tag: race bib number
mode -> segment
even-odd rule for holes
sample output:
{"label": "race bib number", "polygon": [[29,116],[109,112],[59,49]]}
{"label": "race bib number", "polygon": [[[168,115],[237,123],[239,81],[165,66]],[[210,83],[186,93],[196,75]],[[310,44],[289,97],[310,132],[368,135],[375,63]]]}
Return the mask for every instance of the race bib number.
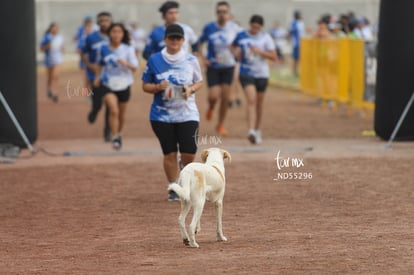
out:
{"label": "race bib number", "polygon": [[121,91],[127,89],[129,85],[128,80],[126,77],[118,76],[113,76],[115,77],[110,77],[108,82],[108,86],[111,90],[116,91]]}
{"label": "race bib number", "polygon": [[185,86],[175,85],[170,85],[165,89],[164,94],[164,99],[167,100],[183,99],[184,87]]}
{"label": "race bib number", "polygon": [[254,63],[262,61],[262,57],[255,53],[249,48],[247,52],[247,58],[250,63]]}

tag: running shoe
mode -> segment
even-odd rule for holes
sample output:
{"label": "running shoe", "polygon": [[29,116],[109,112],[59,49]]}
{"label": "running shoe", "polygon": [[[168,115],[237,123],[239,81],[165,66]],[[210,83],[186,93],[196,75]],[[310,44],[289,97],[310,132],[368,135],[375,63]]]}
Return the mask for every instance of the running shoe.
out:
{"label": "running shoe", "polygon": [[248,139],[252,144],[256,144],[256,140],[257,136],[256,135],[256,131],[254,129],[250,129],[248,132]]}
{"label": "running shoe", "polygon": [[260,129],[258,129],[254,132],[256,132],[256,137],[255,144],[261,144],[262,142],[262,134]]}
{"label": "running shoe", "polygon": [[122,146],[122,140],[121,136],[118,135],[116,136],[112,139],[112,145],[114,149],[118,151],[121,150]]}
{"label": "running shoe", "polygon": [[216,128],[216,132],[221,136],[226,136],[230,133],[221,125],[218,125]]}
{"label": "running shoe", "polygon": [[88,115],[88,121],[91,125],[92,124],[95,122],[97,116],[97,112],[91,111],[90,111]]}
{"label": "running shoe", "polygon": [[49,99],[50,99],[55,103],[59,102],[58,101],[58,96],[53,94],[53,93],[52,91],[48,91],[47,95]]}

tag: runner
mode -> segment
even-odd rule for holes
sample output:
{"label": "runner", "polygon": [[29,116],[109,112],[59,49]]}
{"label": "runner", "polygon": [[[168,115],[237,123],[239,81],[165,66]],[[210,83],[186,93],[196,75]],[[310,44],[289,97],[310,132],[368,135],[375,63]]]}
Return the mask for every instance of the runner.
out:
{"label": "runner", "polygon": [[[82,49],[84,48],[87,36],[94,31],[94,26],[92,20],[85,20],[85,22],[82,29],[82,33],[79,37],[77,47],[77,51],[80,55],[82,53]],[[79,66],[82,71],[84,80],[84,88],[89,89],[90,85],[87,72],[85,63],[80,58]]]}
{"label": "runner", "polygon": [[[158,138],[164,155],[163,164],[167,179],[170,184],[176,182],[178,176],[179,162],[177,158],[177,152],[181,152],[181,160],[184,166],[193,161],[197,150],[197,145],[196,141],[199,124],[199,114],[195,99],[194,93],[202,87],[202,76],[199,64],[196,57],[186,52],[182,46],[184,42],[184,30],[179,24],[171,24],[166,28],[165,35],[165,43],[166,47],[160,52],[152,55],[149,59],[142,77],[144,92],[154,94],[154,99],[151,108],[150,115],[150,119],[153,131]],[[169,201],[179,200],[178,196],[170,190],[168,198]]]}
{"label": "runner", "polygon": [[269,74],[269,66],[266,59],[276,62],[277,58],[274,43],[270,35],[262,30],[264,23],[263,17],[259,15],[253,15],[250,20],[250,29],[239,33],[233,43],[234,49],[234,53],[241,59],[240,76],[239,75],[240,82],[245,92],[247,104],[248,134],[249,141],[253,144],[260,144],[262,141],[262,135],[260,127],[263,109],[263,103],[266,89],[268,84]]}
{"label": "runner", "polygon": [[204,28],[199,43],[198,52],[202,56],[202,43],[208,42],[207,48],[208,50],[207,55],[204,59],[204,63],[207,68],[207,81],[209,89],[208,101],[209,105],[206,115],[208,121],[212,119],[214,108],[220,98],[220,104],[218,122],[216,126],[216,130],[218,134],[224,136],[228,135],[228,131],[224,127],[224,122],[226,115],[230,98],[230,90],[234,75],[234,71],[236,62],[230,48],[233,41],[238,33],[241,29],[238,25],[230,20],[230,5],[225,1],[221,1],[216,4],[216,10],[217,20],[209,23]]}
{"label": "runner", "polygon": [[165,46],[164,38],[165,34],[166,27],[171,24],[179,24],[183,28],[185,35],[184,40],[183,47],[185,51],[189,51],[190,46],[195,53],[197,46],[197,42],[198,38],[192,28],[187,25],[182,23],[178,23],[179,15],[179,3],[175,1],[166,1],[158,10],[162,13],[162,17],[165,23],[163,26],[159,26],[153,29],[147,39],[147,43],[143,53],[143,57],[148,60],[149,56],[154,53],[160,52]]}
{"label": "runner", "polygon": [[54,102],[58,102],[58,95],[52,91],[58,89],[59,73],[59,66],[62,62],[63,43],[64,41],[63,36],[59,34],[59,28],[57,23],[51,23],[46,31],[44,36],[41,42],[40,48],[45,54],[44,64],[47,70],[47,94],[48,98]]}
{"label": "runner", "polygon": [[130,96],[130,88],[133,82],[133,72],[135,72],[138,66],[138,61],[133,47],[129,45],[130,41],[129,34],[122,23],[113,23],[108,31],[109,39],[109,43],[102,46],[98,53],[98,60],[100,65],[95,76],[94,87],[99,87],[99,92],[103,98],[110,112],[109,124],[110,124],[112,144],[115,150],[120,150],[122,146],[122,136],[121,132],[125,121],[125,113]]}
{"label": "runner", "polygon": [[[88,79],[91,83],[92,93],[92,108],[88,115],[88,120],[91,124],[95,122],[98,113],[102,106],[102,96],[92,85],[95,78],[95,73],[97,69],[97,52],[103,44],[107,44],[108,42],[107,32],[111,24],[111,14],[108,12],[102,12],[97,15],[97,19],[100,30],[94,32],[87,36],[84,47],[82,50],[82,60],[85,64],[87,68]],[[109,112],[108,107],[106,107],[105,118],[104,135],[104,139],[107,143],[111,141],[110,129],[109,124]]]}

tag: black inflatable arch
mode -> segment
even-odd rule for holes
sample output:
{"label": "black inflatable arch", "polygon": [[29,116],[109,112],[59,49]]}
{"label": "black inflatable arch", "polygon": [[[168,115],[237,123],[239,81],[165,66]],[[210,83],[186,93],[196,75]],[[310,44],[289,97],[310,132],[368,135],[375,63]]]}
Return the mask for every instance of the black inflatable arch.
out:
{"label": "black inflatable arch", "polygon": [[[378,62],[375,115],[375,130],[378,136],[384,139],[388,139],[391,135],[396,125],[414,90],[414,31],[410,28],[413,24],[412,20],[414,16],[414,1],[410,0],[392,1],[394,0],[381,0],[380,13],[378,55]],[[397,140],[414,140],[414,106],[412,106],[405,119],[396,137]]]}
{"label": "black inflatable arch", "polygon": [[[0,35],[1,39],[0,48],[0,90],[9,104],[19,122],[31,143],[35,141],[37,137],[37,112],[36,89],[36,61],[35,54],[36,50],[35,39],[35,7],[34,0],[26,0],[22,1],[10,0],[2,0],[0,3]],[[22,147],[26,146],[4,108],[0,103],[0,143],[10,143]]]}

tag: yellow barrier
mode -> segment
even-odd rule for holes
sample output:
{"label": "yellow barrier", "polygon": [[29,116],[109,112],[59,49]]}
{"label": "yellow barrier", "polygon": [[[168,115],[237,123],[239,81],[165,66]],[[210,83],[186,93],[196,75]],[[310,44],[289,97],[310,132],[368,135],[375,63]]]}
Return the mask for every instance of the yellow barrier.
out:
{"label": "yellow barrier", "polygon": [[301,43],[300,80],[300,85],[301,89],[304,94],[319,98],[325,101],[334,101],[341,104],[348,104],[352,107],[358,109],[372,107],[373,103],[364,101],[365,78],[364,57],[364,41],[347,38],[329,39],[303,38]]}

